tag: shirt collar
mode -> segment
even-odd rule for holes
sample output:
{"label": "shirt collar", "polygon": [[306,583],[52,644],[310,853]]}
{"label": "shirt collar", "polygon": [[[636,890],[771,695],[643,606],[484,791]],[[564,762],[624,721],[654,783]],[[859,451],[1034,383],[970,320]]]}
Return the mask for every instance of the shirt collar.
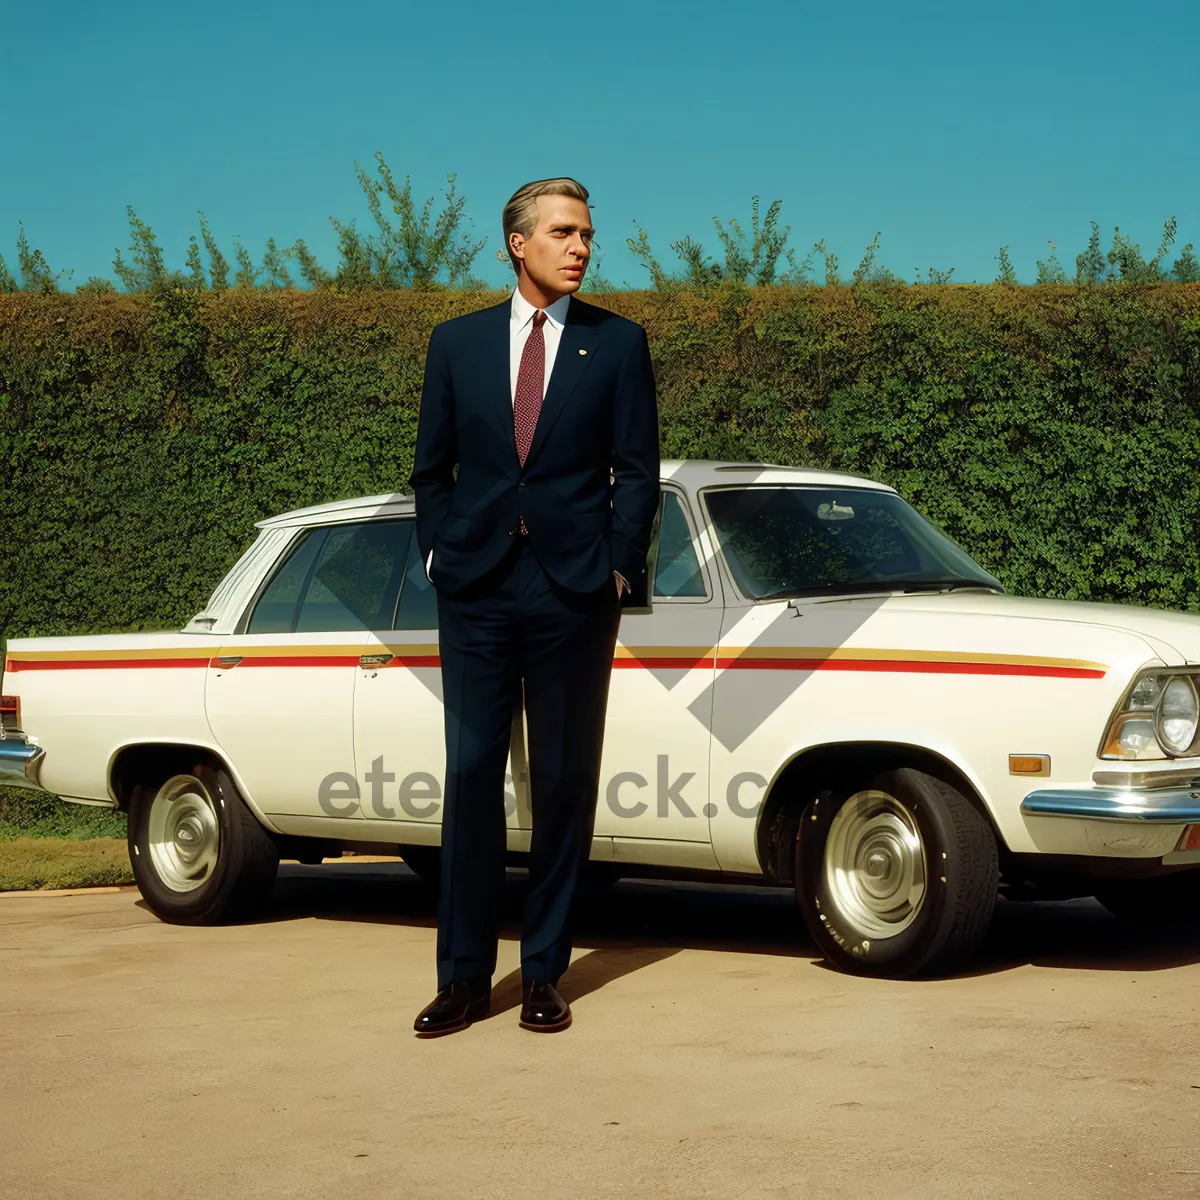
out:
{"label": "shirt collar", "polygon": [[[510,322],[514,330],[519,330],[532,321],[533,316],[537,309],[525,299],[518,288],[514,288],[512,299]],[[564,326],[570,300],[569,292],[545,308],[547,320],[560,330]]]}

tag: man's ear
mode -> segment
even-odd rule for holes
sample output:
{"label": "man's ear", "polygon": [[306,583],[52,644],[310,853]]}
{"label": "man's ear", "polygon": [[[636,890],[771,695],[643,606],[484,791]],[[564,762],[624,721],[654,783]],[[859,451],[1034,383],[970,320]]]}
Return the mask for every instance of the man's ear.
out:
{"label": "man's ear", "polygon": [[512,231],[509,236],[509,245],[514,255],[518,258],[523,260],[524,256],[524,252],[525,238],[517,231]]}

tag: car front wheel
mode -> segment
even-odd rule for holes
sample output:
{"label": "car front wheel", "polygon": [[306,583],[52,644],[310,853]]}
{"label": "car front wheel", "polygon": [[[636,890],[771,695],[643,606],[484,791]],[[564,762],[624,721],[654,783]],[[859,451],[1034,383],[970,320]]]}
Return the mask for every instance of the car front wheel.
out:
{"label": "car front wheel", "polygon": [[129,853],[135,878],[143,898],[154,913],[165,921],[184,924],[213,924],[247,915],[261,903],[274,883],[279,861],[279,848],[246,805],[224,768],[200,764],[166,779],[134,786],[131,793],[128,832]]}
{"label": "car front wheel", "polygon": [[998,848],[990,826],[966,797],[954,787],[920,770],[905,767],[888,770],[839,788],[823,791],[803,812],[796,844],[796,895],[807,926],[823,955],[838,968],[851,973],[892,978],[948,973],[975,949],[987,931],[994,908],[999,881]]}

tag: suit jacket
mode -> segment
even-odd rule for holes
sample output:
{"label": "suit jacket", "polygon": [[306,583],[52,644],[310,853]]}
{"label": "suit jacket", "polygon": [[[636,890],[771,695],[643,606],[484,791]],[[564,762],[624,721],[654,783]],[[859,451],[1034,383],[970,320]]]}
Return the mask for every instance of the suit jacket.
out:
{"label": "suit jacket", "polygon": [[660,463],[655,385],[645,330],[638,324],[572,297],[554,363],[524,467],[517,455],[509,369],[510,301],[438,324],[432,332],[427,354],[411,486],[416,500],[416,536],[423,561],[434,551],[429,578],[439,591],[453,596],[498,563],[512,543],[522,516],[538,559],[551,578],[567,589],[588,593],[612,582],[612,570],[620,572],[633,586],[645,570],[652,525],[658,507]]}

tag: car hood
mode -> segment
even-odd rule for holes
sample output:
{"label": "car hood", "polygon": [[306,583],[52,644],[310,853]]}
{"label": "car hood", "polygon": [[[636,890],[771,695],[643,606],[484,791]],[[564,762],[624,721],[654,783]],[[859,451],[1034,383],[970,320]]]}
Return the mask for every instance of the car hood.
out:
{"label": "car hood", "polygon": [[983,592],[962,591],[958,592],[897,596],[888,603],[908,611],[951,612],[982,617],[1050,621],[1119,630],[1139,636],[1170,666],[1200,663],[1200,615],[1131,605],[1031,598]]}

